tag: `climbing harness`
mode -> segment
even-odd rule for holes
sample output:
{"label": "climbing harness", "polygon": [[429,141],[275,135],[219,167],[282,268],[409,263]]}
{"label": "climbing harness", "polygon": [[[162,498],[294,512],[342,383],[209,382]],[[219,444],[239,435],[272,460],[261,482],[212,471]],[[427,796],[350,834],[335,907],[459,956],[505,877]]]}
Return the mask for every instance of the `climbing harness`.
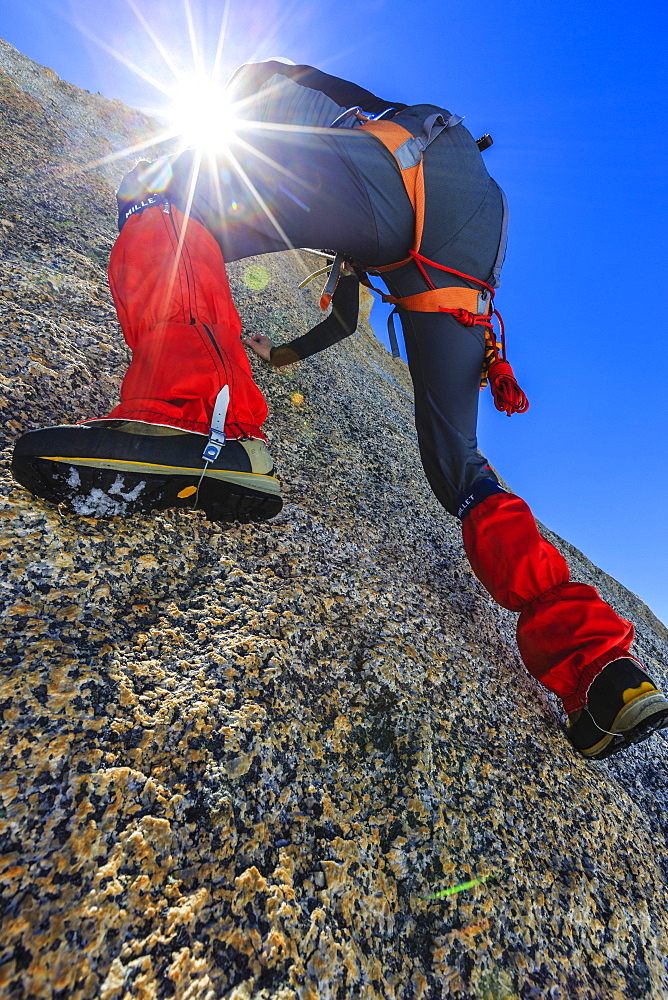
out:
{"label": "climbing harness", "polygon": [[[513,412],[522,413],[529,408],[528,399],[518,384],[506,355],[505,327],[502,316],[493,306],[495,289],[486,282],[432,261],[412,249],[410,257],[418,267],[428,286],[428,291],[401,299],[386,294],[368,283],[385,301],[413,311],[437,311],[447,313],[465,327],[479,326],[484,328],[485,342],[485,353],[481,378],[481,390],[489,383],[496,408],[510,416]],[[427,265],[479,284],[484,291],[453,286],[437,290],[423,265]],[[501,340],[497,341],[494,333],[493,316],[498,320]]]}
{"label": "climbing harness", "polygon": [[[502,264],[507,234],[507,203],[502,191],[503,218],[499,249],[489,284],[472,276],[432,261],[420,254],[425,212],[424,151],[444,130],[462,122],[462,116],[437,113],[429,115],[424,122],[422,135],[416,136],[397,122],[369,118],[358,108],[352,108],[345,117],[355,116],[358,129],[368,132],[383,144],[393,156],[398,166],[415,215],[414,246],[404,260],[374,268],[354,268],[362,284],[379,294],[384,302],[396,306],[388,321],[393,356],[399,355],[393,318],[398,309],[423,312],[446,312],[464,326],[478,326],[484,328],[485,354],[481,376],[481,390],[489,383],[496,408],[509,416],[514,412],[525,412],[529,406],[528,399],[519,386],[506,356],[505,330],[501,315],[494,307],[493,302]],[[399,298],[385,293],[371,284],[367,272],[378,275],[404,266],[412,261],[417,265],[427,285],[427,291]],[[329,270],[329,276],[319,303],[324,310],[328,309],[346,259],[337,253],[330,268],[320,269],[317,274]],[[427,272],[425,265],[444,271],[477,285],[479,289],[456,286],[437,288]],[[491,136],[486,135],[476,141],[481,151],[492,144]],[[500,342],[495,337],[493,322],[495,316],[499,324]]]}

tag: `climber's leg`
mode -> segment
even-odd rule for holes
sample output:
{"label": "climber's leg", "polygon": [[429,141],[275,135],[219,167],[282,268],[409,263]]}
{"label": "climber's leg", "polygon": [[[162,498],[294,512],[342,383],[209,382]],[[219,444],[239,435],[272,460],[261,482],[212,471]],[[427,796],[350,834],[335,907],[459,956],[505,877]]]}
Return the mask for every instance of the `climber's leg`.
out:
{"label": "climber's leg", "polygon": [[636,660],[628,655],[633,636],[633,626],[601,599],[594,587],[570,581],[568,565],[555,548],[541,536],[528,506],[522,499],[501,489],[495,481],[480,481],[474,484],[462,495],[460,508],[465,549],[474,572],[499,605],[518,613],[517,644],[528,671],[550,690],[559,695],[572,724],[568,734],[578,749],[588,757],[604,757],[650,735],[653,730],[668,725],[668,704]]}
{"label": "climber's leg", "polygon": [[450,317],[430,314],[403,314],[402,319],[409,362],[415,388],[416,421],[422,458],[429,482],[442,505],[462,519],[465,548],[474,572],[499,604],[519,613],[517,632],[519,650],[530,674],[561,697],[571,722],[569,738],[586,757],[604,757],[668,724],[668,704],[638,663],[628,655],[634,628],[601,599],[594,588],[570,581],[568,566],[557,550],[540,535],[527,504],[501,487],[483,456],[477,451],[476,424],[480,371],[485,347],[479,331],[461,326]]}
{"label": "climber's leg", "polygon": [[[134,355],[121,390],[121,403],[106,417],[73,427],[55,427],[27,433],[17,442],[13,463],[14,476],[31,491],[53,502],[64,502],[78,513],[91,516],[142,513],[173,507],[197,506],[215,520],[263,520],[277,513],[283,503],[260,426],[268,414],[264,398],[252,379],[248,359],[240,341],[240,322],[230,294],[220,247],[199,223],[191,219],[187,226],[180,211],[163,203],[133,215],[126,223],[113,250],[110,265],[110,283],[124,335]],[[209,441],[212,424],[217,436]]]}
{"label": "climber's leg", "polygon": [[416,426],[421,457],[426,476],[438,500],[452,514],[457,514],[462,492],[476,482],[496,478],[486,459],[478,450],[476,432],[481,369],[484,357],[484,337],[478,328],[465,328],[450,315],[402,312],[401,316],[408,361],[414,387]]}
{"label": "climber's leg", "polygon": [[[370,258],[379,255],[379,230],[359,168],[363,165],[385,193],[403,206],[401,234],[385,226],[383,248],[392,253],[393,238],[402,249],[411,227],[410,205],[390,154],[370,136],[293,132],[280,128],[259,130],[251,150],[245,138],[232,157],[221,157],[213,167],[192,150],[152,165],[141,164],[125,178],[119,193],[120,222],[125,224],[112,258],[110,279],[123,329],[134,356],[122,389],[120,406],[101,422],[88,421],[85,428],[60,428],[28,433],[17,442],[13,464],[15,477],[36,494],[87,514],[100,516],[195,504],[215,518],[257,519],[274,515],[282,504],[260,428],[266,414],[264,401],[251,379],[247,360],[238,339],[238,318],[229,297],[220,250],[230,259],[292,247],[325,246]],[[202,456],[213,412],[215,418],[225,385],[230,391],[225,430],[232,439],[210,463]],[[350,158],[354,146],[357,168]],[[183,215],[191,220],[184,231]]]}

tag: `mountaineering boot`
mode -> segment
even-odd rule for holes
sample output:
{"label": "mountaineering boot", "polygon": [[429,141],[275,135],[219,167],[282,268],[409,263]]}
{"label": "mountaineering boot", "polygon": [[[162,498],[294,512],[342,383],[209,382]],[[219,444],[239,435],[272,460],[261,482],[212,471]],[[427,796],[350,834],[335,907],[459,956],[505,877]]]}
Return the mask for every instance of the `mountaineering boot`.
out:
{"label": "mountaineering boot", "polygon": [[194,508],[204,511],[210,520],[250,522],[266,520],[278,514],[282,507],[279,482],[273,475],[273,465],[264,441],[255,439],[227,440],[216,459],[206,463],[202,457],[208,435],[140,421],[106,420],[74,425],[61,425],[28,432],[16,442],[12,463],[13,477],[32,493],[52,503],[63,504],[80,516],[100,518],[141,514],[172,508]]}
{"label": "mountaineering boot", "polygon": [[616,659],[607,665],[591,684],[582,708],[570,714],[567,736],[579,752],[589,759],[603,759],[622,750],[629,745],[647,739],[653,732],[668,727],[668,702],[636,660],[628,656]]}

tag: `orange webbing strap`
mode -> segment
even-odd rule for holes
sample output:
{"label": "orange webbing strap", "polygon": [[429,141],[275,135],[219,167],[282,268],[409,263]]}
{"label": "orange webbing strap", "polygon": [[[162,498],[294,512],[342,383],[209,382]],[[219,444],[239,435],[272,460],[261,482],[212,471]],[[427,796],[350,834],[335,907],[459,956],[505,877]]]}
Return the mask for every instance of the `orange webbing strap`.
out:
{"label": "orange webbing strap", "polygon": [[454,286],[439,288],[432,287],[420,293],[400,298],[386,293],[372,284],[368,280],[361,279],[361,283],[379,294],[384,302],[411,311],[465,313],[472,317],[471,321],[463,325],[474,325],[473,318],[489,318],[491,311],[491,298],[481,312],[479,290],[464,287]]}
{"label": "orange webbing strap", "polygon": [[432,312],[462,310],[474,314],[479,314],[479,290],[454,286],[443,288],[430,289],[423,292],[401,298],[387,297],[396,305],[409,311]]}
{"label": "orange webbing strap", "polygon": [[[425,202],[424,169],[422,154],[417,164],[404,168],[396,155],[396,151],[407,141],[414,138],[411,132],[395,122],[381,120],[366,122],[357,128],[373,135],[392,153],[398,166],[415,215],[415,230],[414,251],[419,252],[424,224]],[[411,262],[409,257],[396,263],[374,268],[379,273],[397,268]]]}

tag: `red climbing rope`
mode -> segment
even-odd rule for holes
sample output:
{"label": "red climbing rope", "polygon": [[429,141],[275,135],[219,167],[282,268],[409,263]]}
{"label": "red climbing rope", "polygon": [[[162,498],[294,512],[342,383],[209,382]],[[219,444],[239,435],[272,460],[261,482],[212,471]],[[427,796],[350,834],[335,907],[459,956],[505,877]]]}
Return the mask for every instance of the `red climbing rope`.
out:
{"label": "red climbing rope", "polygon": [[[477,314],[461,308],[454,309],[439,307],[439,311],[452,315],[458,322],[467,327],[482,326],[486,328],[486,342],[491,351],[487,353],[492,357],[487,370],[491,390],[497,410],[510,416],[513,412],[522,413],[529,409],[529,401],[517,381],[506,356],[506,343],[504,322],[500,314],[492,305],[496,289],[481,280],[432,261],[412,249],[410,253],[430,289],[435,291],[435,286],[423,266],[425,264],[447,272],[469,281],[473,281],[489,291],[492,308],[490,315]],[[493,331],[493,316],[497,316],[501,337],[501,343],[497,344]]]}
{"label": "red climbing rope", "polygon": [[493,314],[497,317],[501,334],[501,350],[492,337],[494,358],[490,363],[487,372],[491,390],[497,410],[504,412],[509,416],[514,412],[521,413],[526,412],[529,407],[529,401],[515,378],[512,368],[506,357],[506,345],[505,330],[503,320],[499,312],[494,309]]}

